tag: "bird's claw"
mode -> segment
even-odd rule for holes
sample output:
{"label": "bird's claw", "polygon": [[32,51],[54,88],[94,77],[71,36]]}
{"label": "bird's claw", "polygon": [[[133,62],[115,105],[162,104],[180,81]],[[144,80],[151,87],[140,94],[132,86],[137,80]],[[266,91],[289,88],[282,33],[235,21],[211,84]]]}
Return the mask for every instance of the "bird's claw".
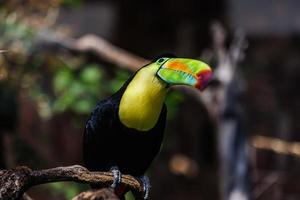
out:
{"label": "bird's claw", "polygon": [[110,170],[113,174],[113,178],[114,176],[113,183],[111,184],[111,188],[115,189],[121,182],[121,173],[118,167],[117,166],[113,166],[113,168],[112,166]]}
{"label": "bird's claw", "polygon": [[151,188],[150,181],[148,177],[149,176],[143,175],[145,176],[140,177],[141,182],[142,182],[144,194],[144,198],[145,200],[149,199],[149,195],[150,189]]}

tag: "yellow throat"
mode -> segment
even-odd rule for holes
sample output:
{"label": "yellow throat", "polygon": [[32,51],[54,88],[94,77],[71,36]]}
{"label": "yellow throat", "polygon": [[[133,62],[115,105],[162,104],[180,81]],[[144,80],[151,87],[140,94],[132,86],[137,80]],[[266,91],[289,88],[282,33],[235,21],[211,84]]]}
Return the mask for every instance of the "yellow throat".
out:
{"label": "yellow throat", "polygon": [[160,80],[156,76],[156,72],[158,69],[157,65],[149,65],[139,70],[127,87],[121,99],[119,107],[119,116],[121,123],[127,127],[135,129],[141,131],[147,131],[154,127],[158,120],[163,104],[167,91],[166,84]]}

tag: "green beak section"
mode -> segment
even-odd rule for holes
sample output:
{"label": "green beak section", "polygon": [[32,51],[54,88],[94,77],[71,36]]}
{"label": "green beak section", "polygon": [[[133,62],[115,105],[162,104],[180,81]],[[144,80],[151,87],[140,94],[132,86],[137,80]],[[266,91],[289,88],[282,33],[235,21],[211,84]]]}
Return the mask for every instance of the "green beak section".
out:
{"label": "green beak section", "polygon": [[168,84],[171,85],[187,85],[192,86],[201,90],[203,90],[207,85],[212,76],[212,71],[210,67],[205,63],[201,61],[192,59],[182,58],[169,58],[163,63],[157,72],[157,76],[159,77]]}

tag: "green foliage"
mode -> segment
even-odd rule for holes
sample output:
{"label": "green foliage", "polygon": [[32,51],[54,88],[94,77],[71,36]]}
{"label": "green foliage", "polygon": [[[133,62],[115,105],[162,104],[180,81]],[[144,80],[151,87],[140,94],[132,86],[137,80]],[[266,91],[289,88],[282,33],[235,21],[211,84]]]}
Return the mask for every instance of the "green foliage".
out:
{"label": "green foliage", "polygon": [[174,119],[178,111],[180,103],[184,101],[184,94],[183,94],[180,92],[175,90],[171,90],[167,96],[166,98],[166,102],[168,109],[168,116],[167,114],[168,120],[170,120]]}
{"label": "green foliage", "polygon": [[135,200],[135,198],[132,192],[130,191],[126,193],[125,198],[127,200]]}
{"label": "green foliage", "polygon": [[130,73],[126,72],[128,71],[122,70],[118,70],[116,73],[116,77],[109,82],[108,87],[111,93],[114,93],[118,91],[124,83],[130,76]]}
{"label": "green foliage", "polygon": [[25,51],[32,47],[32,41],[34,38],[34,34],[32,30],[23,23],[22,22],[15,13],[9,14],[2,10],[0,14],[0,28],[1,32],[0,43],[1,48],[2,48],[6,46],[10,43],[11,48],[15,49],[20,52],[21,51]]}
{"label": "green foliage", "polygon": [[62,69],[58,71],[54,77],[53,82],[54,91],[57,93],[61,93],[65,91],[70,85],[72,81],[74,78],[72,72],[69,68],[62,68]]}
{"label": "green foliage", "polygon": [[85,184],[81,184],[70,182],[54,182],[56,183],[51,183],[47,184],[47,188],[48,186],[55,194],[59,194],[64,196],[65,199],[71,199],[75,196],[84,191],[88,190],[89,187]]}
{"label": "green foliage", "polygon": [[99,69],[98,65],[89,65],[85,67],[82,71],[80,75],[81,80],[87,84],[91,84],[91,85],[99,81],[102,77],[102,73]]}
{"label": "green foliage", "polygon": [[67,110],[72,110],[75,112],[82,114],[88,114],[92,109],[96,103],[98,99],[103,93],[104,90],[101,83],[103,83],[103,73],[99,65],[93,64],[88,64],[78,71],[74,70],[69,67],[63,67],[58,69],[53,79],[53,89],[56,96],[52,106],[53,106],[53,111],[58,113],[63,112]]}

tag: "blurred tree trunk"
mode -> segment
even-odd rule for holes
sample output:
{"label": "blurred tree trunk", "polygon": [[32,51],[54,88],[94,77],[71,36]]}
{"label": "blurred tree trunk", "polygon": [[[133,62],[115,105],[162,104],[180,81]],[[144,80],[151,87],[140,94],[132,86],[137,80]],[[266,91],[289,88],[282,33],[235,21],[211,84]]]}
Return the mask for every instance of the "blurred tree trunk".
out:
{"label": "blurred tree trunk", "polygon": [[244,56],[244,50],[246,47],[245,36],[240,32],[236,32],[230,45],[227,51],[226,45],[227,33],[220,23],[215,23],[212,27],[214,42],[214,49],[216,53],[218,63],[215,72],[215,79],[219,82],[214,95],[216,99],[216,109],[211,113],[215,116],[217,123],[218,139],[221,170],[221,187],[222,199],[227,200],[250,200],[250,195],[249,186],[250,182],[249,177],[249,155],[247,129],[245,123],[245,113],[242,99],[245,91],[245,84],[239,72],[238,66]]}

